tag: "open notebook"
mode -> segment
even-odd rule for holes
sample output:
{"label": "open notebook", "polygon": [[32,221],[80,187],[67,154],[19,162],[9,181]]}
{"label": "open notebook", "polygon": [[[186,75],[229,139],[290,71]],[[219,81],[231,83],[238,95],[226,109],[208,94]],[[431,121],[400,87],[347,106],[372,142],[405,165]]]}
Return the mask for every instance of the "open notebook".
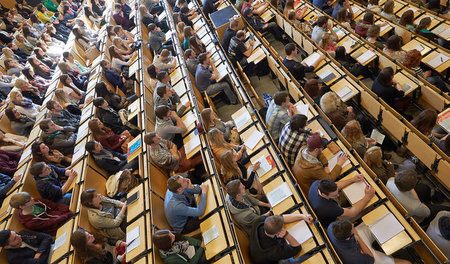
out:
{"label": "open notebook", "polygon": [[280,185],[276,188],[270,192],[266,194],[268,200],[271,206],[274,207],[283,201],[287,198],[292,195],[292,193],[287,183],[285,181],[284,183]]}
{"label": "open notebook", "polygon": [[296,224],[287,230],[297,241],[300,244],[302,244],[308,240],[313,237],[313,235],[309,228],[307,223],[303,219]]}
{"label": "open notebook", "polygon": [[256,171],[258,176],[261,177],[263,176],[273,168],[275,167],[275,163],[270,155],[266,156],[262,156],[255,162],[260,162],[260,166]]}
{"label": "open notebook", "polygon": [[[336,166],[339,155],[343,154],[342,150],[341,152],[340,150],[339,152],[332,156],[328,161],[328,167],[330,171]],[[350,164],[350,160],[348,158],[342,166],[343,169],[346,165]]]}
{"label": "open notebook", "polygon": [[387,214],[380,218],[372,224],[368,226],[374,236],[381,246],[382,243],[383,244],[404,230],[403,226],[391,212],[388,212]]}

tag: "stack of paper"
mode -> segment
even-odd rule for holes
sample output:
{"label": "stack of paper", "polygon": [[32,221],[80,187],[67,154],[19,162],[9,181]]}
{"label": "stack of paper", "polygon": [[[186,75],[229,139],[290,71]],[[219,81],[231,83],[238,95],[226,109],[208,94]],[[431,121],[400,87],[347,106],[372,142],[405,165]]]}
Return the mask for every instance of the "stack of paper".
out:
{"label": "stack of paper", "polygon": [[371,134],[370,138],[375,140],[378,144],[382,145],[384,141],[385,137],[385,135],[381,133],[376,129],[373,129],[371,133]]}
{"label": "stack of paper", "polygon": [[203,241],[205,245],[209,244],[210,242],[219,236],[218,230],[216,224],[209,229],[202,233]]}
{"label": "stack of paper", "polygon": [[200,140],[199,136],[196,135],[184,145],[185,149],[185,153],[188,154],[195,150],[199,145],[200,147]]}
{"label": "stack of paper", "polygon": [[391,212],[388,212],[387,214],[382,217],[372,224],[368,226],[372,233],[375,237],[381,246],[381,244],[383,244],[404,230],[403,226]]}
{"label": "stack of paper", "polygon": [[265,175],[268,172],[274,167],[275,167],[275,164],[273,160],[270,155],[268,156],[262,156],[255,162],[260,162],[260,166],[257,171],[256,170],[258,176],[261,177]]}
{"label": "stack of paper", "polygon": [[376,55],[373,51],[369,50],[368,50],[365,52],[357,58],[357,61],[362,64],[364,64]]}
{"label": "stack of paper", "polygon": [[352,89],[347,86],[344,87],[336,92],[337,95],[344,101],[346,101],[354,95],[354,93]]}
{"label": "stack of paper", "polygon": [[140,245],[140,237],[139,226],[138,226],[126,234],[126,239],[127,247],[126,252],[128,253]]}
{"label": "stack of paper", "polygon": [[254,149],[259,142],[264,136],[264,134],[259,131],[256,128],[245,143],[244,143],[246,147],[247,147],[252,150]]}
{"label": "stack of paper", "polygon": [[347,53],[350,53],[351,52],[351,48],[356,42],[356,41],[352,39],[349,39],[343,43],[342,44],[342,45],[346,50]]}
{"label": "stack of paper", "polygon": [[[338,156],[344,153],[341,151],[339,151],[339,152],[332,156],[328,161],[328,167],[330,171],[336,166],[338,157],[340,157]],[[345,163],[341,166],[342,168],[349,164],[350,164],[350,160],[348,158]]]}
{"label": "stack of paper", "polygon": [[248,111],[244,111],[240,116],[234,119],[235,124],[238,131],[242,129],[245,125],[251,121],[251,117]]}
{"label": "stack of paper", "polygon": [[442,25],[439,26],[433,30],[432,29],[432,33],[437,34],[435,35],[439,35],[442,31],[443,33],[445,29],[446,31],[446,26]]}
{"label": "stack of paper", "polygon": [[309,57],[302,61],[304,62],[301,62],[307,65],[307,66],[311,66],[319,59],[320,55],[319,53],[313,53],[313,54],[309,56]]}
{"label": "stack of paper", "polygon": [[353,205],[364,198],[366,185],[363,180],[352,184],[343,189],[342,191],[352,205]]}
{"label": "stack of paper", "polygon": [[268,200],[271,206],[274,207],[278,204],[283,201],[287,198],[292,195],[292,194],[291,190],[286,182],[284,182],[284,183],[280,185],[272,191],[266,194]]}
{"label": "stack of paper", "polygon": [[64,244],[67,238],[67,232],[66,232],[57,238],[56,239],[54,243],[54,246],[53,250],[55,250]]}
{"label": "stack of paper", "polygon": [[185,118],[183,122],[187,128],[188,127],[191,126],[196,120],[196,116],[193,114],[188,114]]}
{"label": "stack of paper", "polygon": [[302,220],[287,230],[297,241],[300,244],[302,244],[308,240],[313,237],[313,235],[306,222],[307,221]]}

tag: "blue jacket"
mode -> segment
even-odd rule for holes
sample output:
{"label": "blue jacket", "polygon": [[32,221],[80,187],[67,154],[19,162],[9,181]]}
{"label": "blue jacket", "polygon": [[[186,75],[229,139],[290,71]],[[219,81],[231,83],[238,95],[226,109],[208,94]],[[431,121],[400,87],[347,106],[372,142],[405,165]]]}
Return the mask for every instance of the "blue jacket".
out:
{"label": "blue jacket", "polygon": [[64,185],[60,182],[60,178],[65,176],[66,169],[62,168],[53,165],[47,164],[51,167],[51,171],[49,175],[44,177],[34,176],[34,181],[35,179],[37,189],[42,198],[55,202],[58,202],[63,196],[61,187]]}
{"label": "blue jacket", "polygon": [[0,173],[0,207],[2,204],[4,199],[6,198],[7,194],[12,188],[16,183],[14,180],[7,175]]}
{"label": "blue jacket", "polygon": [[[22,230],[18,234],[22,236],[22,241],[31,246],[37,248],[37,252],[27,247],[22,248],[6,249],[6,256],[9,264],[46,264],[48,260],[51,245],[54,241],[50,235],[44,233],[28,231]],[[43,253],[39,259],[34,259],[34,255],[37,253]]]}
{"label": "blue jacket", "polygon": [[115,87],[117,86],[122,92],[126,93],[126,89],[123,82],[122,78],[114,69],[110,68],[105,70],[104,71],[105,78]]}

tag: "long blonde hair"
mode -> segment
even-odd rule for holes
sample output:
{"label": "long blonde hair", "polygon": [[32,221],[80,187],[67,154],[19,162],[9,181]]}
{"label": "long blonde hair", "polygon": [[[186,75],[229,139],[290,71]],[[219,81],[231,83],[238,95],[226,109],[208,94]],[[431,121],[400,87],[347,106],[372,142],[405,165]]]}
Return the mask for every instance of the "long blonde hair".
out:
{"label": "long blonde hair", "polygon": [[239,179],[239,176],[242,176],[238,164],[234,160],[234,153],[232,150],[228,150],[223,153],[220,157],[221,169],[222,181],[225,185],[226,184],[232,180],[237,179]]}
{"label": "long blonde hair", "polygon": [[341,132],[348,142],[352,145],[362,138],[364,139],[365,137],[363,133],[360,125],[358,121],[354,120],[351,120],[345,125]]}
{"label": "long blonde hair", "polygon": [[372,146],[374,147],[370,147],[366,152],[364,156],[364,162],[370,167],[375,166],[380,167],[382,163],[382,152],[381,148],[377,146]]}
{"label": "long blonde hair", "polygon": [[212,128],[208,133],[208,139],[211,144],[212,147],[215,148],[232,148],[234,147],[233,144],[226,142],[221,131],[216,128]]}
{"label": "long blonde hair", "polygon": [[11,90],[9,94],[11,101],[15,104],[19,104],[22,103],[15,98],[19,95],[23,95],[22,94],[19,90],[15,89],[13,90]]}
{"label": "long blonde hair", "polygon": [[215,125],[215,120],[216,122],[217,118],[213,112],[214,118],[213,122],[212,120],[211,122],[211,115],[212,109],[210,108],[206,108],[201,111],[201,113],[202,123],[204,128],[206,132],[210,130],[211,127]]}
{"label": "long blonde hair", "polygon": [[180,21],[182,22],[180,22],[176,25],[176,29],[177,33],[179,39],[184,39],[184,30],[185,26],[186,26],[184,22]]}
{"label": "long blonde hair", "polygon": [[55,93],[55,97],[54,99],[60,104],[64,107],[68,105],[70,103],[64,90],[60,88],[56,89],[55,88],[54,95]]}

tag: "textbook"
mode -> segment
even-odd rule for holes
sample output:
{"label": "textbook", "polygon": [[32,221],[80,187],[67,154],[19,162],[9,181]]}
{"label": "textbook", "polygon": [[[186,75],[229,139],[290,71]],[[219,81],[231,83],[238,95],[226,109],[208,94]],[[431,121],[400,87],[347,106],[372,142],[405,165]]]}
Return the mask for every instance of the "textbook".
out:
{"label": "textbook", "polygon": [[280,185],[270,192],[266,194],[266,196],[271,206],[274,207],[283,201],[287,198],[292,195],[291,189],[289,187],[286,181],[284,183]]}
{"label": "textbook", "polygon": [[303,63],[307,65],[307,66],[311,66],[319,59],[321,55],[320,54],[316,52],[317,53],[314,53],[304,60],[301,62]]}
{"label": "textbook", "polygon": [[132,230],[126,234],[126,242],[127,246],[126,249],[126,253],[128,253],[140,245],[140,229],[138,225],[137,227]]}
{"label": "textbook", "polygon": [[336,93],[344,102],[351,98],[354,94],[353,90],[347,86],[344,87],[336,92]]}
{"label": "textbook", "polygon": [[308,240],[313,237],[313,235],[307,224],[305,220],[302,220],[287,230],[297,241],[300,244],[302,244]]}
{"label": "textbook", "polygon": [[374,236],[381,246],[383,244],[404,230],[403,226],[391,212],[388,212],[388,213],[380,218],[372,224],[368,226]]}
{"label": "textbook", "polygon": [[262,177],[263,176],[273,168],[275,167],[275,163],[270,155],[266,156],[262,156],[254,163],[260,162],[260,167],[256,170],[258,177]]}
{"label": "textbook", "polygon": [[210,242],[219,236],[218,230],[216,224],[209,229],[202,233],[203,240],[205,245],[209,244]]}
{"label": "textbook", "polygon": [[[331,172],[335,166],[336,166],[338,157],[344,153],[341,151],[339,151],[339,152],[332,156],[328,161],[328,167]],[[348,158],[342,166],[343,169],[346,165],[350,164],[350,160]]]}
{"label": "textbook", "polygon": [[195,150],[199,145],[200,147],[200,140],[199,136],[195,135],[193,138],[184,144],[185,150],[186,155],[190,153]]}
{"label": "textbook", "polygon": [[371,134],[370,138],[375,140],[378,144],[382,145],[384,141],[385,137],[385,135],[381,133],[376,129],[373,129],[371,133]]}
{"label": "textbook", "polygon": [[255,129],[248,139],[244,144],[247,147],[252,150],[254,149],[259,142],[264,136],[264,134],[259,131],[256,129]]}
{"label": "textbook", "polygon": [[296,108],[298,114],[301,114],[307,117],[308,117],[309,108],[309,104],[304,104],[302,103],[304,102],[300,101],[295,104]]}
{"label": "textbook", "polygon": [[375,56],[377,55],[372,51],[371,50],[367,50],[367,51],[360,55],[357,59],[358,62],[362,64],[364,64],[374,57]]}

